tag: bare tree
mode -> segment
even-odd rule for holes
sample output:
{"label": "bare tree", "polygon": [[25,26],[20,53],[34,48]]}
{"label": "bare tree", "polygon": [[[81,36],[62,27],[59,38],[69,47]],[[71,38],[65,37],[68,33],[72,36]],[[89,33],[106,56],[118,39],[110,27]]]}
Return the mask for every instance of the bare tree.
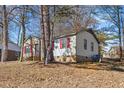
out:
{"label": "bare tree", "polygon": [[44,19],[43,21],[44,17],[43,13],[44,9],[43,11],[43,6],[41,6],[41,15],[42,13],[41,17],[42,19],[41,20],[41,24],[42,30],[41,31],[42,35],[41,42],[42,46],[41,44],[42,48],[41,46],[43,54],[42,57],[43,55],[43,60],[45,60],[46,56],[46,48],[45,41],[45,37],[44,24]]}
{"label": "bare tree", "polygon": [[122,29],[122,23],[121,19],[122,15],[121,16],[122,12],[122,7],[120,6],[102,6],[102,8],[108,15],[107,19],[105,19],[111,22],[117,27],[118,31],[119,40],[120,54],[120,61],[122,61],[122,36],[121,35],[123,27]]}
{"label": "bare tree", "polygon": [[3,33],[2,46],[2,53],[1,60],[2,62],[7,61],[8,55],[8,28],[7,15],[6,7],[7,6],[3,5]]}
{"label": "bare tree", "polygon": [[50,15],[51,17],[50,10],[50,6],[41,6],[42,20],[42,39],[43,43],[42,41],[42,47],[44,51],[44,58],[45,60],[44,61],[45,65],[49,62],[53,60],[54,59],[53,56],[52,41],[53,43],[53,31],[54,25],[53,21],[50,20]]}
{"label": "bare tree", "polygon": [[[59,34],[63,32],[64,34],[69,33],[70,33],[70,31],[76,32],[80,31],[82,27],[83,28],[89,28],[93,27],[92,28],[97,24],[98,24],[98,22],[93,16],[93,14],[95,10],[95,6],[57,6],[55,20],[56,18],[55,25],[55,26],[59,24],[61,25],[62,23],[62,28],[61,30],[59,26],[59,30],[60,30],[59,32],[57,28],[57,32],[56,30],[55,33],[59,33]],[[68,28],[71,30],[69,31],[68,32]],[[68,27],[66,27],[67,26],[68,24]]]}
{"label": "bare tree", "polygon": [[24,46],[25,34],[26,30],[25,25],[25,7],[23,5],[23,8],[21,16],[21,22],[22,32],[22,36],[21,40],[22,38],[21,42],[22,40],[21,45],[21,49],[20,62],[24,61],[23,60],[23,52]]}
{"label": "bare tree", "polygon": [[[44,43],[43,44],[44,44],[44,59],[45,59],[45,65],[48,63],[48,51],[49,51],[49,45],[50,45],[50,23],[49,23],[49,7],[48,6],[44,5],[41,7],[42,9],[41,12],[42,12],[42,24],[43,26],[42,27],[43,28],[43,33],[42,34],[43,39],[45,39],[43,40]],[[44,41],[44,40],[46,40]]]}
{"label": "bare tree", "polygon": [[[16,7],[14,12],[10,14],[12,15],[12,16],[11,20],[19,26],[18,43],[19,42],[20,42],[21,50],[20,58],[20,62],[21,62],[25,59],[23,59],[24,53],[23,55],[24,50],[23,52],[24,48],[24,43],[26,39],[26,35],[28,35],[25,33],[30,33],[28,32],[33,30],[29,29],[28,24],[30,23],[29,20],[35,16],[36,12],[36,10],[35,12],[33,8],[35,8],[31,6],[27,6],[23,5],[24,6],[20,6]],[[32,53],[30,54],[33,54],[33,51],[31,51]],[[15,15],[15,13],[17,14],[19,15]],[[33,55],[32,56],[33,58]]]}
{"label": "bare tree", "polygon": [[10,6],[3,5],[2,7],[2,11],[1,9],[0,13],[2,13],[1,17],[2,15],[2,22],[0,22],[0,26],[2,29],[2,53],[1,60],[2,62],[7,61],[8,57],[8,42],[9,38],[8,33],[9,35],[8,28],[9,22],[12,21],[8,18],[10,18],[10,14],[16,7],[7,8]]}

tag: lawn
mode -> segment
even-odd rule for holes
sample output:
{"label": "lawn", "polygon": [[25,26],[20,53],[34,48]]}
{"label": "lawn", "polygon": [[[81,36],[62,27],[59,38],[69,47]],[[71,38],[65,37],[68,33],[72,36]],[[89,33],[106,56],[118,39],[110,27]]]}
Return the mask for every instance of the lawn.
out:
{"label": "lawn", "polygon": [[49,88],[47,87],[55,88],[59,87],[60,88],[79,87],[83,88],[88,87],[88,88],[95,87],[124,87],[124,74],[123,70],[119,70],[115,69],[112,68],[112,64],[98,63],[94,64],[77,64],[69,63],[71,64],[53,63],[49,64],[46,66],[43,65],[43,63],[35,62],[24,62],[20,63],[16,62],[6,62],[4,63],[0,63],[0,87],[18,87],[23,88],[38,87],[43,88],[41,87]]}

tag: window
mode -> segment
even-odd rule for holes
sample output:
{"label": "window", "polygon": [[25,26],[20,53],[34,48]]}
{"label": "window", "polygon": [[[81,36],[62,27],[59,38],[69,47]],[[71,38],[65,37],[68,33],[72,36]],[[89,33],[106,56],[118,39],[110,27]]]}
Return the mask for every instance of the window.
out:
{"label": "window", "polygon": [[59,40],[57,39],[53,41],[56,43],[59,43]]}
{"label": "window", "polygon": [[88,40],[84,39],[84,49],[87,50],[87,41]]}
{"label": "window", "polygon": [[62,47],[65,48],[66,48],[67,44],[66,41],[67,43],[67,39],[65,38],[62,39],[63,43],[62,41]]}
{"label": "window", "polygon": [[54,41],[54,48],[57,49],[58,48],[59,40],[57,39],[55,40]]}
{"label": "window", "polygon": [[27,46],[26,49],[26,53],[30,53],[30,47]]}
{"label": "window", "polygon": [[91,42],[91,51],[94,51],[94,44],[95,43]]}

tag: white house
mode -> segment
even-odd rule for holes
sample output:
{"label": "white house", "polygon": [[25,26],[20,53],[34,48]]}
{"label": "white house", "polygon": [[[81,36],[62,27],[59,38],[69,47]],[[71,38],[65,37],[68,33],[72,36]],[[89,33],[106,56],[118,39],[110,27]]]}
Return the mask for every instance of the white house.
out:
{"label": "white house", "polygon": [[35,36],[31,36],[27,38],[24,43],[23,52],[23,57],[26,59],[30,59],[34,58],[35,60],[38,59],[39,59],[40,53],[40,38],[39,38]]}
{"label": "white house", "polygon": [[119,58],[120,57],[120,53],[119,46],[112,46],[110,50],[108,51],[109,53],[110,58]]}
{"label": "white house", "polygon": [[76,62],[89,61],[94,60],[95,57],[99,58],[97,57],[99,54],[99,42],[94,32],[90,29],[86,29],[82,30],[80,32],[74,33],[73,33],[66,35],[55,37],[54,42],[54,47],[53,54],[54,52],[55,61],[64,62]]}

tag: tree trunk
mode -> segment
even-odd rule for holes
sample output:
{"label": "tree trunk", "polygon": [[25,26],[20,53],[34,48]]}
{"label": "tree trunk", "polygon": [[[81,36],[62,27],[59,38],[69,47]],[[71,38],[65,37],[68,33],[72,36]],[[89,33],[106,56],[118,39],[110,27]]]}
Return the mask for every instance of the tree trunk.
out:
{"label": "tree trunk", "polygon": [[118,17],[118,24],[119,36],[119,43],[120,55],[120,63],[122,60],[122,44],[121,35],[121,31],[120,18],[120,14],[119,7],[117,7],[117,11],[118,15],[117,13]]}
{"label": "tree trunk", "polygon": [[[34,61],[34,57],[33,50],[33,41],[31,36],[30,46],[30,50],[31,56],[32,61]],[[36,52],[36,46],[35,48],[35,54]]]}
{"label": "tree trunk", "polygon": [[44,30],[45,34],[44,32],[45,38],[45,42],[46,50],[49,46],[50,36],[50,30],[49,17],[49,13],[48,6],[43,5],[43,18]]}
{"label": "tree trunk", "polygon": [[54,60],[53,51],[52,44],[54,40],[53,39],[53,33],[54,27],[54,23],[52,23],[52,28],[50,34],[50,52],[49,53],[50,61],[53,61]]}
{"label": "tree trunk", "polygon": [[23,11],[21,20],[22,32],[22,38],[21,42],[22,40],[21,45],[21,50],[20,61],[21,63],[24,59],[23,58],[24,53],[23,55],[24,44],[25,36],[25,30],[26,32],[25,27],[25,17],[24,12],[25,14],[25,9],[23,9]]}
{"label": "tree trunk", "polygon": [[[49,10],[48,6],[44,5],[42,7],[42,18],[43,30],[44,34],[43,32],[43,36],[45,39],[45,46],[44,50],[45,48],[44,53],[44,59],[45,59],[44,63],[45,65],[49,62],[47,60],[48,58],[48,51],[49,47],[50,43],[49,45],[50,41],[50,30],[49,17]],[[43,39],[43,41],[44,41],[44,40]]]}
{"label": "tree trunk", "polygon": [[42,8],[42,12],[41,10],[42,14],[42,27],[43,31],[42,35],[43,39],[42,37],[44,44],[43,42],[44,45],[42,46],[45,46],[44,51],[44,59],[45,59],[44,63],[45,65],[49,63],[47,62],[50,62],[53,58],[52,44],[53,36],[52,38],[53,33],[51,32],[50,25],[50,19],[49,10],[49,6],[43,5]]}
{"label": "tree trunk", "polygon": [[49,52],[50,46],[49,48],[50,44],[50,29],[49,16],[49,7],[47,6],[43,6],[43,13],[44,19],[43,17],[44,23],[44,27],[45,37],[46,51],[45,65],[47,65],[49,60]]}
{"label": "tree trunk", "polygon": [[43,60],[42,59],[42,58],[41,55],[42,57],[41,52],[41,37],[39,40],[39,61]]}
{"label": "tree trunk", "polygon": [[[48,8],[48,23],[49,35],[49,39],[48,37],[49,41],[49,44],[47,48],[47,56],[45,62],[46,60],[46,64],[47,63],[54,60],[53,53],[52,42],[53,44],[53,35],[54,23],[52,22],[51,21],[52,25],[50,24],[50,20],[49,7]],[[54,17],[55,15],[55,5],[54,7]]]}
{"label": "tree trunk", "polygon": [[120,63],[122,60],[122,46],[121,35],[121,31],[119,27],[119,43],[120,55]]}
{"label": "tree trunk", "polygon": [[[45,38],[44,25],[44,19],[43,21],[44,17],[43,10],[43,6],[41,6],[41,10],[42,18],[41,22],[42,26],[41,25],[42,29],[42,32],[41,30],[42,35],[41,40],[41,46],[42,50],[41,53],[42,59],[40,59],[44,61],[46,57],[46,49]],[[42,54],[42,52],[43,52],[43,53]]]}
{"label": "tree trunk", "polygon": [[3,5],[3,34],[2,47],[2,53],[1,60],[2,62],[7,61],[8,55],[8,27],[7,16],[6,7],[7,6]]}
{"label": "tree trunk", "polygon": [[25,34],[25,26],[22,22],[22,36],[21,49],[20,61],[21,63],[24,59],[23,58],[24,53],[23,55],[24,52],[23,49],[24,51],[24,46]]}

